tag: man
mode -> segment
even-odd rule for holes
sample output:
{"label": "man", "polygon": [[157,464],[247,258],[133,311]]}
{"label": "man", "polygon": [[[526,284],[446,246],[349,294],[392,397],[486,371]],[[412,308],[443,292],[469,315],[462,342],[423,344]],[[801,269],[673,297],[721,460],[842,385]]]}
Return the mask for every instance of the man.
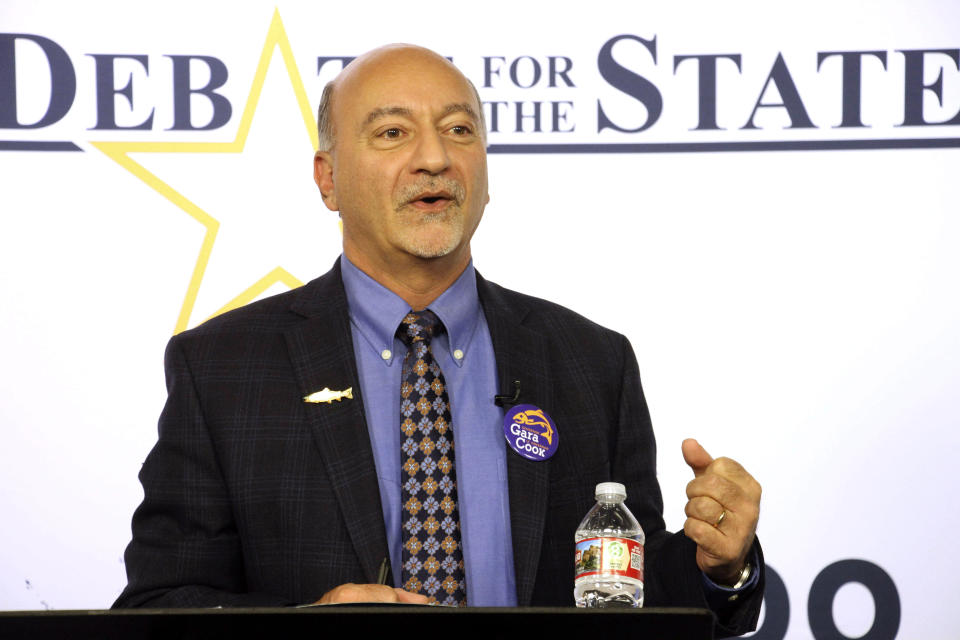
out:
{"label": "man", "polygon": [[[321,146],[315,157],[315,178],[325,204],[343,218],[343,256],[331,272],[303,287],[227,314],[172,339],[166,357],[169,398],[160,421],[160,437],[141,474],[146,498],[134,517],[134,538],[125,555],[130,583],[116,605],[286,605],[306,602],[387,601],[426,602],[424,594],[475,605],[572,605],[574,529],[592,504],[595,483],[610,480],[626,484],[627,502],[647,534],[645,584],[647,605],[712,606],[722,633],[743,633],[755,625],[762,596],[763,564],[755,536],[761,488],[741,466],[725,457],[714,460],[693,440],[684,441],[683,456],[696,475],[687,490],[685,535],[664,532],[653,436],[632,350],[625,338],[555,305],[506,290],[483,280],[471,267],[470,241],[489,199],[482,108],[474,88],[452,64],[432,51],[396,44],[370,52],[351,63],[325,91],[319,115]],[[552,416],[558,445],[550,460],[530,460],[509,449],[503,435],[504,409],[493,402],[496,395],[507,409],[518,403],[533,405]],[[425,503],[443,494],[444,529],[451,554],[436,573],[424,569],[442,553],[425,555]],[[421,493],[434,477],[421,475],[436,448],[449,473],[443,493]],[[415,387],[424,394],[421,445],[411,435],[409,395]],[[388,566],[394,587],[372,584]],[[446,575],[442,586],[427,577]]]}

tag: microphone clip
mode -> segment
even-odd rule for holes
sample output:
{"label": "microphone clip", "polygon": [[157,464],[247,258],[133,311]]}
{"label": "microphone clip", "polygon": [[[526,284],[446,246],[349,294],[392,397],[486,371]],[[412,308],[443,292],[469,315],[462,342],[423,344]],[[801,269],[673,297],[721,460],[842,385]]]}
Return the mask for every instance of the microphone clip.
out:
{"label": "microphone clip", "polygon": [[511,406],[518,404],[521,388],[521,384],[519,380],[513,380],[514,392],[512,396],[508,395],[495,395],[494,400],[495,405],[500,407]]}

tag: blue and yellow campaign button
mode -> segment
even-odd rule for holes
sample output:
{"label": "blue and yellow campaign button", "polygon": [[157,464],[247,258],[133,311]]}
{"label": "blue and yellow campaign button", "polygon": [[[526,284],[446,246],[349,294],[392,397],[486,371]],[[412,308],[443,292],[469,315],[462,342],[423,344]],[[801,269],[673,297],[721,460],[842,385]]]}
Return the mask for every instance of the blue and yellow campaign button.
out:
{"label": "blue and yellow campaign button", "polygon": [[506,440],[512,449],[522,456],[528,459],[538,461],[549,459],[556,451],[558,444],[558,436],[554,422],[545,411],[533,405],[527,404],[522,404],[516,406],[506,413],[504,420],[504,432]]}

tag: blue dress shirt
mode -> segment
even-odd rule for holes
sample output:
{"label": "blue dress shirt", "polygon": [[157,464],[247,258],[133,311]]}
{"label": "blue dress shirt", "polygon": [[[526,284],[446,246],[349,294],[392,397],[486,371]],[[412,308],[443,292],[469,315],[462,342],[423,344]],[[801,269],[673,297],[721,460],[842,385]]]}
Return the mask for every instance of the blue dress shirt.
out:
{"label": "blue dress shirt", "polygon": [[[509,510],[505,439],[502,430],[503,410],[495,405],[492,398],[499,393],[494,350],[477,292],[475,271],[471,262],[457,281],[428,307],[442,320],[446,331],[432,340],[432,351],[444,374],[451,408],[459,507],[469,606],[517,606]],[[343,255],[341,262],[364,408],[375,461],[395,586],[401,586],[401,458],[400,399],[401,369],[407,348],[394,334],[410,307],[404,300],[362,272]]]}

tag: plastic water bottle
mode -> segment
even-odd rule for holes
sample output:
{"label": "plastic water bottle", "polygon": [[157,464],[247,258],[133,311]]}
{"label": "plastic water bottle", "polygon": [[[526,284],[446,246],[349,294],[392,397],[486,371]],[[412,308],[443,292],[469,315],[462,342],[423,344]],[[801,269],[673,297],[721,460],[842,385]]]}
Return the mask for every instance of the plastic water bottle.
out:
{"label": "plastic water bottle", "polygon": [[574,596],[577,607],[614,608],[643,607],[644,587],[643,576],[645,535],[638,522],[623,502],[626,496],[624,484],[611,482],[597,484],[595,492],[597,503],[587,514],[577,529],[575,536],[575,581]]}

